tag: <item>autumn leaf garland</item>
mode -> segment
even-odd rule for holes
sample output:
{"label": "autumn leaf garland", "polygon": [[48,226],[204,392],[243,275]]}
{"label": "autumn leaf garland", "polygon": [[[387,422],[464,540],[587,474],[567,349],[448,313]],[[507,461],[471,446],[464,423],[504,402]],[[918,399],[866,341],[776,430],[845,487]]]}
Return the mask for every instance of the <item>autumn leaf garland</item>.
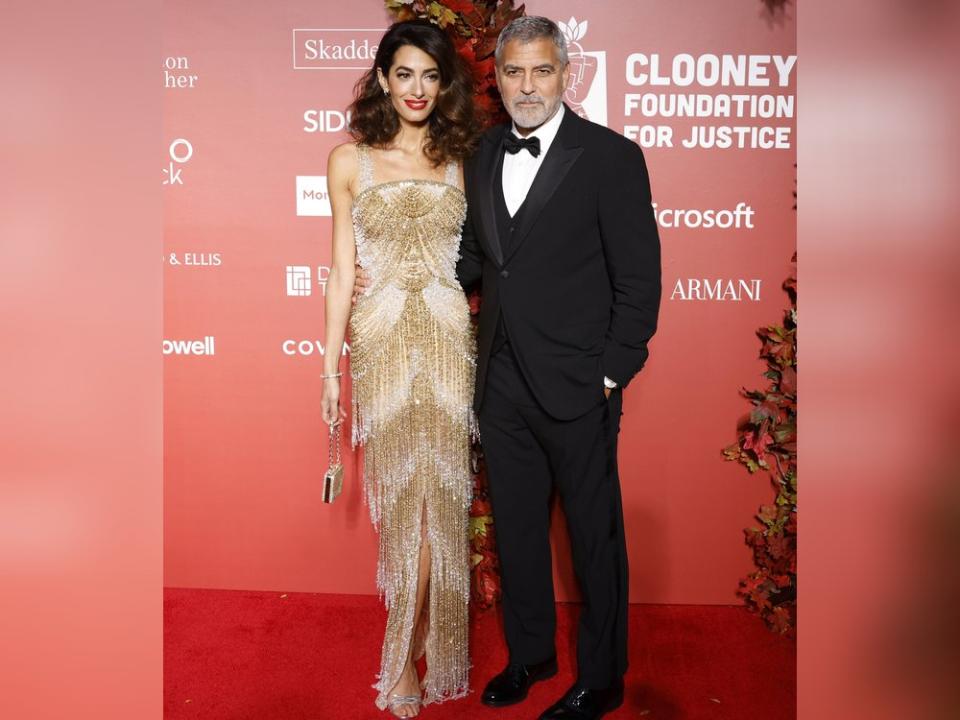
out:
{"label": "autumn leaf garland", "polygon": [[752,549],[757,570],[741,580],[738,593],[752,610],[760,614],[772,629],[782,634],[794,635],[796,630],[797,545],[797,307],[797,280],[793,275],[782,284],[790,298],[791,308],[785,312],[783,324],[760,328],[757,333],[762,342],[760,357],[767,361],[768,369],[763,375],[771,382],[766,390],[743,390],[742,394],[753,403],[753,411],[738,425],[738,441],[724,449],[723,453],[728,460],[740,462],[752,473],[762,470],[770,473],[771,481],[777,494],[773,504],[762,506],[756,517],[763,526],[745,529],[746,543]]}

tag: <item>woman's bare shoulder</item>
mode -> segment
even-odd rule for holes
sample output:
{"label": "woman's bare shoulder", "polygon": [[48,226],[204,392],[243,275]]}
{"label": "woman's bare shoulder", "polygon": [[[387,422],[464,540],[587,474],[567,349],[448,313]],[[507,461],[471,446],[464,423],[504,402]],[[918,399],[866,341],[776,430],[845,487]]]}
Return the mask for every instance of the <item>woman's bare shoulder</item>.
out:
{"label": "woman's bare shoulder", "polygon": [[334,147],[329,154],[327,168],[328,182],[332,184],[335,182],[347,185],[357,176],[359,165],[359,152],[356,142],[345,142]]}
{"label": "woman's bare shoulder", "polygon": [[349,140],[334,147],[329,154],[328,167],[335,165],[343,167],[347,167],[358,164],[359,154],[358,144]]}

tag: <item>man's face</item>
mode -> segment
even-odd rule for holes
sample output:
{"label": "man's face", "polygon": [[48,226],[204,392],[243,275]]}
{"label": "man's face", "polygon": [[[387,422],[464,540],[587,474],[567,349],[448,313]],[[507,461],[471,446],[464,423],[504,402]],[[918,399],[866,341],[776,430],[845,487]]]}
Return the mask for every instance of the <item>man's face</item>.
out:
{"label": "man's face", "polygon": [[505,106],[518,128],[533,130],[550,118],[559,107],[568,79],[568,66],[560,64],[558,47],[548,38],[539,38],[525,43],[515,40],[508,41],[503,47],[501,61],[496,70],[497,83]]}

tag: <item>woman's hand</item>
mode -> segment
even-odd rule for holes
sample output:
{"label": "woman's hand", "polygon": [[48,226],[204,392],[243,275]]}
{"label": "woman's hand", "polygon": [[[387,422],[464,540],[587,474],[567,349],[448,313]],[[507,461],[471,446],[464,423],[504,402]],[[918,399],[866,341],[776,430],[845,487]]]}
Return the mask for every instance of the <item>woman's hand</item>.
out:
{"label": "woman's hand", "polygon": [[337,425],[346,417],[346,413],[340,406],[340,378],[325,378],[324,382],[321,400],[321,408],[323,421],[332,426]]}
{"label": "woman's hand", "polygon": [[360,295],[364,294],[370,286],[370,278],[366,271],[362,268],[358,262],[355,266],[355,277],[352,298],[353,305],[354,303],[355,305]]}

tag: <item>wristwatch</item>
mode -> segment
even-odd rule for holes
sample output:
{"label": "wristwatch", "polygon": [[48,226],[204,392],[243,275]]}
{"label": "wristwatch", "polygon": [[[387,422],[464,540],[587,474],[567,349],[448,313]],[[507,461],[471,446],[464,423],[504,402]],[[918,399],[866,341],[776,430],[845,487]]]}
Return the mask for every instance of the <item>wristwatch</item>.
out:
{"label": "wristwatch", "polygon": [[604,379],[604,386],[608,389],[614,389],[618,387],[618,385],[616,382],[605,376]]}

